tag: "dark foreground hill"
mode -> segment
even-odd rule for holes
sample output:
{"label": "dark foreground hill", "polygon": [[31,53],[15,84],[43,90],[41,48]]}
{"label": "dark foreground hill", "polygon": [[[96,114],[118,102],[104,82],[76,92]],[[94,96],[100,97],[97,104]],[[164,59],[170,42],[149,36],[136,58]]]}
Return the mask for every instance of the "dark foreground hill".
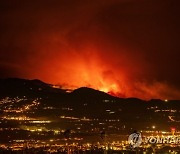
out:
{"label": "dark foreground hill", "polygon": [[[89,88],[85,87],[79,88],[69,93],[62,89],[53,88],[52,84],[47,84],[39,80],[29,80],[14,78],[7,79],[0,79],[0,98],[2,99],[6,97],[25,97],[29,99],[41,98],[41,102],[40,107],[42,109],[45,107],[50,106],[58,110],[46,110],[45,115],[58,117],[60,115],[65,115],[75,117],[83,117],[103,119],[119,119],[123,124],[130,125],[144,125],[159,124],[161,127],[173,125],[178,127],[180,119],[180,101],[176,100],[172,101],[166,101],[155,99],[149,101],[145,101],[140,99],[134,98],[121,98],[115,97],[103,92]],[[37,114],[40,116],[44,116],[42,110],[38,110]]]}

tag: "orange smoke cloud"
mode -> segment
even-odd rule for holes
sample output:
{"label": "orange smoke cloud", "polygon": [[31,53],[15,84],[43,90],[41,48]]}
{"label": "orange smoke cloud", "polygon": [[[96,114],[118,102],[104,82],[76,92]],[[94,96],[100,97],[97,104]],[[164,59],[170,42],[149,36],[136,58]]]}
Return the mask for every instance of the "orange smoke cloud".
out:
{"label": "orange smoke cloud", "polygon": [[122,97],[137,97],[145,99],[157,98],[168,99],[180,99],[180,85],[179,81],[180,75],[178,68],[179,64],[179,33],[177,33],[179,29],[179,9],[177,4],[173,6],[171,2],[162,0],[158,1],[111,0],[84,1],[84,0],[75,1],[71,0],[51,0],[53,1],[40,0],[36,2],[30,1],[21,1],[21,5],[15,1],[5,1],[1,4],[3,9],[0,9],[2,20],[0,26],[1,33],[0,42],[0,77],[18,77],[32,79],[36,78],[46,82],[60,85],[71,88],[77,88],[83,86],[87,86]]}
{"label": "orange smoke cloud", "polygon": [[[37,50],[39,50],[38,54],[35,54],[35,60],[33,60],[33,63],[29,63],[34,70],[29,71],[28,78],[39,78],[45,81],[50,83],[62,85],[63,87],[75,89],[84,86],[90,87],[99,90],[109,93],[116,96],[123,97],[136,97],[144,99],[158,98],[165,99],[170,99],[177,98],[178,94],[178,90],[177,90],[166,83],[150,80],[148,76],[150,72],[148,72],[151,67],[143,60],[143,56],[137,53],[136,57],[130,54],[133,49],[122,47],[117,48],[111,45],[106,44],[106,49],[102,46],[97,47],[95,43],[93,45],[85,42],[79,47],[69,46],[68,42],[60,46],[55,43],[52,36],[48,45],[44,45],[36,46]],[[120,54],[115,50],[121,50]],[[34,65],[35,62],[38,65]],[[59,38],[61,40],[63,39]]]}

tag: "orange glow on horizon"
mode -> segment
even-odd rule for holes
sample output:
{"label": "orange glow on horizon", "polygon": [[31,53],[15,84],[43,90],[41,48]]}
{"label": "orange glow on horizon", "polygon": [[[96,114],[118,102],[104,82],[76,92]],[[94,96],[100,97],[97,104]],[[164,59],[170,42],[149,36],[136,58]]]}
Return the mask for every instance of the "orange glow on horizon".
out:
{"label": "orange glow on horizon", "polygon": [[122,95],[124,95],[124,91],[123,91],[121,86],[123,86],[122,83],[125,83],[125,74],[128,74],[122,69],[123,70],[118,70],[118,74],[114,74],[116,68],[115,67],[112,69],[113,66],[108,65],[111,60],[112,62],[113,57],[107,58],[108,61],[103,60],[98,53],[97,49],[93,48],[88,48],[81,54],[80,54],[76,51],[72,51],[68,53],[70,54],[65,53],[62,58],[62,56],[56,56],[61,58],[57,59],[54,59],[49,62],[54,66],[53,68],[49,68],[49,64],[50,63],[45,63],[43,67],[44,68],[48,68],[50,69],[48,70],[50,75],[48,76],[46,75],[47,71],[42,71],[41,75],[44,81],[47,82],[62,86],[63,87],[69,89],[75,89],[81,87],[88,87],[108,93],[112,93],[114,95],[122,93]]}
{"label": "orange glow on horizon", "polygon": [[[50,36],[49,45],[45,44],[38,45],[34,48],[40,52],[34,54],[35,58],[25,62],[24,65],[27,65],[29,70],[23,78],[29,78],[33,79],[36,78],[55,85],[69,89],[74,89],[82,87],[87,87],[102,91],[116,96],[123,97],[135,97],[144,99],[148,100],[153,98],[168,99],[177,98],[179,95],[179,91],[165,83],[156,81],[149,77],[149,70],[151,69],[146,63],[146,62],[141,54],[137,54],[135,58],[131,53],[136,51],[133,49],[121,46],[116,47],[111,44],[104,46],[103,43],[100,45],[93,45],[88,42],[82,42],[76,46],[69,44],[64,40],[56,35],[54,37]],[[57,43],[64,42],[61,46]]]}
{"label": "orange glow on horizon", "polygon": [[[144,99],[148,100],[154,98],[166,99],[166,98],[170,99],[174,97],[178,96],[178,92],[167,84],[158,82],[150,82],[138,80],[141,76],[139,74],[146,72],[144,66],[143,61],[139,60],[138,62],[133,59],[135,57],[128,56],[125,52],[120,57],[112,52],[111,55],[107,54],[108,52],[103,53],[102,51],[98,50],[94,47],[89,47],[89,46],[84,49],[74,50],[76,49],[68,49],[71,50],[63,53],[65,54],[58,54],[58,51],[56,51],[57,55],[47,55],[43,61],[45,62],[40,64],[40,68],[38,68],[39,71],[32,71],[33,73],[31,75],[33,79],[35,75],[36,77],[46,82],[54,84],[69,89],[74,89],[82,87],[87,87],[102,91],[110,94],[115,96],[124,97],[135,97]],[[58,48],[55,50],[59,50]]]}
{"label": "orange glow on horizon", "polygon": [[101,0],[95,1],[75,1],[71,2],[58,0],[52,3],[48,1],[44,1],[42,6],[40,1],[36,3],[24,1],[24,5],[20,5],[14,0],[12,4],[7,1],[3,2],[1,27],[0,48],[0,64],[1,78],[14,77],[28,79],[38,79],[55,86],[55,88],[59,88],[74,89],[82,87],[88,87],[121,97],[134,97],[149,100],[149,99],[176,100],[180,99],[180,71],[178,71],[180,53],[178,29],[179,31],[179,20],[175,20],[179,17],[178,7],[170,2],[143,1],[135,2],[133,0],[105,1]]}

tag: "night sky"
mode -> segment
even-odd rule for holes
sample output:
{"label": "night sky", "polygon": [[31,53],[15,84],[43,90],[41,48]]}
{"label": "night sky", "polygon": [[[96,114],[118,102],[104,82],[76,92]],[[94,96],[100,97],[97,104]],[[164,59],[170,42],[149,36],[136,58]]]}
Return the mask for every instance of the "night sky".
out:
{"label": "night sky", "polygon": [[180,65],[180,0],[0,0],[0,78],[13,77],[32,79],[39,79],[45,82],[61,85],[70,88],[77,88],[83,86],[87,86],[123,97],[137,97],[145,99],[157,98],[166,99],[180,99],[180,73],[179,69]]}

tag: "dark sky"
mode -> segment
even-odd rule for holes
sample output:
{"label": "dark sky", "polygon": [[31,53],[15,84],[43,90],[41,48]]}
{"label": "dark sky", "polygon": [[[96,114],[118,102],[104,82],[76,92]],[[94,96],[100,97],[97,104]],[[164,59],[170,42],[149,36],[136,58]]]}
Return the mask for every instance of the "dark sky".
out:
{"label": "dark sky", "polygon": [[0,0],[0,77],[17,77],[31,79],[39,79],[49,83],[58,84],[76,88],[82,86],[86,86],[105,91],[109,91],[125,97],[138,97],[146,99],[154,98],[171,99],[180,99],[180,73],[179,69],[180,65],[180,0],[37,0]]}

